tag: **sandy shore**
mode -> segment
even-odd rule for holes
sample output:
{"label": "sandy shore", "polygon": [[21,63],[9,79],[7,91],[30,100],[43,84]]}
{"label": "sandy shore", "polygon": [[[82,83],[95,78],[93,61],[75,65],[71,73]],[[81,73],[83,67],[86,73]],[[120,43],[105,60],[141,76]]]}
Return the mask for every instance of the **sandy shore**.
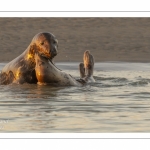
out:
{"label": "sandy shore", "polygon": [[82,55],[85,50],[90,50],[94,56],[96,62],[107,61],[147,62],[150,62],[150,18],[0,18],[0,62],[9,61],[13,59],[22,53],[27,47],[30,43],[34,35],[40,32],[46,31],[51,32],[56,36],[59,42],[59,54],[55,57],[55,61],[60,62],[62,61],[67,62],[78,62],[82,61]]}

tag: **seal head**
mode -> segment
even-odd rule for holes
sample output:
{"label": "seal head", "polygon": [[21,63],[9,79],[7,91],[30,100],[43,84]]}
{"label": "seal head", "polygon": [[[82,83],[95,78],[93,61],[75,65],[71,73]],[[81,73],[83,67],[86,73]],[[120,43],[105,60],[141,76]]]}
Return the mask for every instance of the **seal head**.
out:
{"label": "seal head", "polygon": [[33,45],[37,48],[35,48],[37,53],[43,57],[45,57],[49,59],[53,59],[57,54],[58,50],[58,41],[52,33],[47,32],[43,32],[41,33],[37,33],[39,34],[35,35],[32,41]]}

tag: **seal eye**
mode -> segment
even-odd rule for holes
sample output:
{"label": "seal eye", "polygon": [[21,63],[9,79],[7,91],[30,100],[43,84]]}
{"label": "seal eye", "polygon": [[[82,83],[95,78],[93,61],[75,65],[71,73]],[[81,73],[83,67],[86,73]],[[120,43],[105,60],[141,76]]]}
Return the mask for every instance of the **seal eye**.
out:
{"label": "seal eye", "polygon": [[44,42],[41,42],[41,45],[44,45]]}

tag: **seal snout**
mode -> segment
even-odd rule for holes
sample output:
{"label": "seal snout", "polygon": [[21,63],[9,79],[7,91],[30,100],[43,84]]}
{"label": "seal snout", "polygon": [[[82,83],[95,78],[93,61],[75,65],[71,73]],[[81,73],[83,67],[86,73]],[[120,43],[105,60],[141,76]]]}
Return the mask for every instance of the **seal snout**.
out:
{"label": "seal snout", "polygon": [[54,40],[53,45],[54,46],[50,49],[50,53],[52,56],[53,57],[57,55],[58,45],[58,41],[56,40]]}
{"label": "seal snout", "polygon": [[33,41],[36,45],[37,47],[37,51],[41,56],[46,58],[49,59],[53,59],[57,54],[58,45],[58,41],[55,37],[54,35],[49,32],[43,32],[38,34],[37,34],[34,39]]}
{"label": "seal snout", "polygon": [[53,57],[57,55],[57,48],[54,48],[50,50],[50,52],[52,56]]}

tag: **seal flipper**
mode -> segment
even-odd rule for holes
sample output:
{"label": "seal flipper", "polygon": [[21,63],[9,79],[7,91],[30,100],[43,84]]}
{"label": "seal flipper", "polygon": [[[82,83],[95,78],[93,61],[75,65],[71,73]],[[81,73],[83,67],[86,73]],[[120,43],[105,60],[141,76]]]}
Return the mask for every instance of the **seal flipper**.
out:
{"label": "seal flipper", "polygon": [[7,74],[6,73],[2,73],[1,71],[0,76],[0,85],[5,85],[7,77]]}
{"label": "seal flipper", "polygon": [[94,63],[94,57],[90,54],[90,50],[89,52],[88,50],[84,52],[83,61],[84,61],[85,75],[84,80],[87,82],[95,82],[94,78],[93,77]]}
{"label": "seal flipper", "polygon": [[11,84],[14,80],[15,78],[13,72],[12,74],[12,70],[11,72],[10,70],[8,74],[4,73],[0,73],[0,84],[3,85]]}
{"label": "seal flipper", "polygon": [[79,64],[80,77],[80,78],[84,78],[85,76],[85,71],[84,64],[82,63]]}

